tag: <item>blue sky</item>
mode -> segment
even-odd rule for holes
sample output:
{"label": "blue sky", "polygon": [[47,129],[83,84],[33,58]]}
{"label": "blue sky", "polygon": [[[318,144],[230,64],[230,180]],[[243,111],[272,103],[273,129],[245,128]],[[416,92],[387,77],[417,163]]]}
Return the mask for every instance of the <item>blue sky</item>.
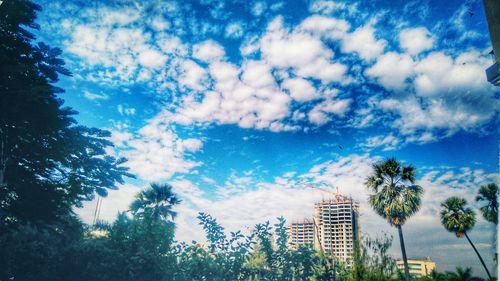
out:
{"label": "blue sky", "polygon": [[[362,202],[362,231],[374,236],[384,231],[395,232],[366,205],[367,191],[363,185],[373,163],[385,157],[393,156],[417,167],[419,182],[426,190],[421,211],[405,227],[409,255],[413,257],[431,256],[442,270],[451,269],[454,265],[473,266],[477,274],[483,274],[466,241],[456,239],[439,225],[439,203],[451,195],[462,195],[472,204],[479,185],[498,180],[498,132],[496,123],[499,91],[487,83],[484,70],[493,63],[488,54],[491,48],[481,1],[276,1],[272,2],[238,1],[124,1],[41,1],[44,10],[40,13],[38,39],[62,49],[64,58],[73,75],[59,81],[66,90],[62,97],[80,113],[77,118],[82,124],[110,129],[115,147],[108,153],[129,158],[127,166],[138,176],[104,199],[101,218],[112,220],[118,211],[125,210],[136,192],[152,181],[172,183],[184,202],[180,205],[176,238],[180,240],[203,239],[195,218],[198,211],[210,212],[229,230],[240,229],[283,215],[291,221],[312,215],[313,203],[329,194],[306,187],[310,185],[336,187]],[[472,235],[490,263],[494,228],[479,217]],[[79,212],[86,221],[90,221],[95,202],[90,202]],[[397,258],[400,249],[396,240],[392,252]]]}

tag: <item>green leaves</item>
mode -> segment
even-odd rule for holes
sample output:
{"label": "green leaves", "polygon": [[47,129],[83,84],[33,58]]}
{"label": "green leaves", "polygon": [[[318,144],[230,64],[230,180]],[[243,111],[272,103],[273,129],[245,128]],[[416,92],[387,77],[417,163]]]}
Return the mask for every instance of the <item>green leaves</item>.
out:
{"label": "green leaves", "polygon": [[74,118],[76,113],[73,109],[63,106],[64,101],[57,96],[64,91],[52,84],[59,80],[59,75],[72,75],[64,66],[64,61],[60,58],[61,50],[47,45],[42,42],[34,42],[34,37],[26,28],[39,28],[34,22],[37,13],[41,8],[28,0],[5,1],[0,7],[0,70],[0,157],[0,185],[9,192],[0,192],[0,202],[9,202],[0,206],[0,227],[7,227],[7,221],[47,223],[60,221],[66,215],[71,212],[74,206],[81,207],[81,200],[92,200],[95,193],[105,197],[109,188],[116,189],[116,185],[123,182],[125,177],[132,177],[122,165],[124,160],[115,158],[106,154],[106,148],[113,146],[107,138],[111,135],[107,131],[78,125]]}
{"label": "green leaves", "polygon": [[139,218],[150,220],[158,220],[166,222],[175,218],[176,213],[173,209],[173,207],[181,202],[172,190],[172,186],[168,184],[162,184],[152,183],[149,187],[139,193],[131,204],[130,209],[133,214]]}
{"label": "green leaves", "polygon": [[441,204],[442,208],[443,208],[440,214],[441,216],[441,222],[445,229],[451,232],[455,233],[456,236],[460,238],[463,237],[466,232],[472,229],[476,221],[475,214],[471,208],[467,207],[466,208],[467,202],[465,199],[457,197],[450,197]]}
{"label": "green leaves", "polygon": [[484,205],[480,209],[481,213],[486,220],[493,223],[498,224],[498,207],[499,203],[498,202],[499,192],[498,185],[494,183],[489,184],[481,186],[478,194],[476,198],[476,202],[480,202]]}
{"label": "green leaves", "polygon": [[389,158],[373,166],[373,174],[369,177],[365,183],[368,188],[375,193],[369,195],[369,202],[375,212],[387,220],[392,225],[403,225],[407,219],[416,213],[420,208],[423,191],[422,187],[414,184],[415,180],[415,169],[412,165],[407,166],[403,166],[395,158]]}

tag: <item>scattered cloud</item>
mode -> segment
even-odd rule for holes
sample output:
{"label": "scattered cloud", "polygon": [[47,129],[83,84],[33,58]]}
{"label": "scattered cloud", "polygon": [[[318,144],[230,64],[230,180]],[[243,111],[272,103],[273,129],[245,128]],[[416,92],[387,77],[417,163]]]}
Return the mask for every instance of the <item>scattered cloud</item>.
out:
{"label": "scattered cloud", "polygon": [[[477,131],[482,125],[491,121],[496,111],[497,102],[484,76],[484,70],[489,63],[486,53],[470,47],[460,53],[449,51],[438,51],[437,47],[443,43],[439,26],[430,30],[425,26],[399,27],[409,25],[403,22],[393,28],[400,32],[392,38],[376,15],[369,17],[360,7],[337,1],[318,0],[310,2],[309,11],[313,13],[294,25],[288,24],[282,16],[268,17],[267,26],[261,26],[262,32],[247,32],[248,28],[255,29],[255,24],[239,19],[226,21],[219,34],[229,38],[242,39],[239,48],[242,58],[238,61],[227,55],[224,41],[211,26],[218,26],[204,22],[190,21],[201,31],[194,41],[180,39],[189,25],[187,21],[174,18],[183,13],[183,7],[176,4],[158,4],[159,11],[167,11],[173,15],[159,13],[145,21],[141,15],[148,9],[130,5],[118,11],[102,8],[102,20],[85,9],[83,13],[88,20],[66,20],[64,29],[70,35],[65,41],[66,51],[83,59],[88,70],[83,79],[113,83],[149,83],[159,94],[168,91],[175,93],[174,103],[168,107],[169,122],[185,125],[235,124],[243,128],[253,128],[277,132],[303,130],[335,122],[345,127],[366,128],[378,122],[386,128],[395,130],[392,134],[401,136],[403,143],[413,142],[424,143],[451,136],[460,131]],[[264,2],[257,2],[247,7],[256,16],[266,15],[284,7],[283,2],[275,7]],[[215,19],[227,18],[226,5],[206,4]],[[453,17],[455,29],[465,27],[463,6]],[[398,95],[390,96],[371,88],[375,83]],[[332,98],[324,94],[333,88],[340,90],[343,94]],[[104,95],[88,94],[84,97],[95,100],[104,99]],[[355,95],[356,91],[366,91],[370,96]],[[373,84],[367,86],[366,79]],[[338,118],[344,118],[340,124]]]}
{"label": "scattered cloud", "polygon": [[254,16],[258,17],[262,15],[265,11],[267,9],[267,5],[266,2],[260,1],[256,2],[255,2],[251,8],[251,12]]}
{"label": "scattered cloud", "polygon": [[369,24],[359,27],[353,32],[346,35],[342,43],[342,51],[346,53],[354,52],[358,54],[362,59],[368,60],[372,60],[376,58],[381,54],[382,54],[387,44],[387,41],[383,39],[376,39],[375,33],[375,29],[369,22]]}
{"label": "scattered cloud", "polygon": [[100,94],[92,93],[88,91],[84,91],[83,96],[87,99],[93,101],[105,100],[109,99],[109,96],[105,94]]}
{"label": "scattered cloud", "polygon": [[193,46],[193,57],[199,60],[207,63],[221,60],[225,55],[225,52],[223,47],[214,41],[212,40],[208,40],[201,43],[197,44]]}
{"label": "scattered cloud", "polygon": [[428,30],[424,27],[415,28],[405,29],[399,32],[399,39],[401,47],[405,50],[412,55],[417,55],[423,51],[430,49],[433,47],[435,39]]}
{"label": "scattered cloud", "polygon": [[227,25],[225,31],[225,36],[228,38],[238,39],[242,37],[243,36],[245,31],[244,29],[244,25],[240,22],[234,22]]}
{"label": "scattered cloud", "polygon": [[147,181],[155,181],[168,180],[177,174],[188,173],[194,168],[201,165],[203,163],[189,159],[190,155],[200,150],[203,146],[202,140],[191,138],[183,139],[179,137],[171,126],[156,119],[151,119],[146,126],[142,127],[136,135],[125,132],[113,132],[111,140],[113,141],[118,151],[118,155],[125,157],[129,160],[125,164],[126,167],[130,168],[130,172],[140,177],[140,179]]}
{"label": "scattered cloud", "polygon": [[414,63],[411,57],[405,54],[398,54],[394,52],[390,52],[378,57],[375,64],[366,70],[366,75],[378,79],[378,82],[388,90],[401,91],[405,89],[406,85],[406,80],[413,74],[414,68]]}
{"label": "scattered cloud", "polygon": [[135,115],[136,113],[136,109],[132,107],[127,107],[121,104],[120,103],[117,107],[117,109],[120,114],[120,115],[131,116]]}

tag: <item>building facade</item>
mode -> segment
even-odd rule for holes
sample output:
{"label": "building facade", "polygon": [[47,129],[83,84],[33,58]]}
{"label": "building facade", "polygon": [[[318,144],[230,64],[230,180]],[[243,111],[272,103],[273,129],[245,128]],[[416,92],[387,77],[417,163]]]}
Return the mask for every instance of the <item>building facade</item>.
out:
{"label": "building facade", "polygon": [[289,227],[289,242],[290,246],[296,248],[302,245],[307,245],[314,246],[314,222],[309,219],[304,219],[304,220],[296,222],[291,223]]}
{"label": "building facade", "polygon": [[[426,259],[421,259],[423,260],[415,259],[408,259],[408,263],[409,271],[410,275],[414,277],[421,277],[429,275],[432,271],[436,269],[436,263],[431,260],[428,258]],[[397,266],[399,270],[404,271],[404,263],[401,259],[397,261]]]}
{"label": "building facade", "polygon": [[355,241],[359,241],[360,236],[359,217],[359,202],[355,201],[350,197],[340,195],[336,195],[334,199],[324,200],[315,204],[314,223],[315,231],[317,231],[314,236],[314,245],[317,250],[322,250],[326,254],[334,257],[346,263],[348,266],[352,264],[352,259],[354,252],[354,245]]}

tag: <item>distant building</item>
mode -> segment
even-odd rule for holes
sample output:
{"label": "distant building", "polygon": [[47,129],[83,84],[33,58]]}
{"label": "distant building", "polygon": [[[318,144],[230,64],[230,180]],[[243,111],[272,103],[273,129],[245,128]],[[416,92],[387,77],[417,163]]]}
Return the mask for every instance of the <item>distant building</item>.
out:
{"label": "distant building", "polygon": [[303,245],[309,245],[314,246],[314,222],[309,219],[305,219],[298,222],[294,222],[290,224],[289,229],[289,243],[291,247],[297,247]]}
{"label": "distant building", "polygon": [[359,216],[359,202],[355,201],[351,198],[337,194],[334,199],[324,200],[315,204],[314,222],[316,223],[315,228],[317,232],[314,236],[314,245],[317,250],[323,250],[326,255],[332,256],[346,263],[348,266],[352,264],[352,259],[354,252],[354,241],[359,241],[360,233],[358,218]]}
{"label": "distant building", "polygon": [[[424,260],[413,259],[409,259],[408,262],[409,272],[411,276],[416,277],[421,277],[429,275],[432,271],[436,269],[436,263],[430,260],[430,258],[428,258]],[[397,261],[397,266],[399,270],[404,271],[404,263],[401,259]]]}

